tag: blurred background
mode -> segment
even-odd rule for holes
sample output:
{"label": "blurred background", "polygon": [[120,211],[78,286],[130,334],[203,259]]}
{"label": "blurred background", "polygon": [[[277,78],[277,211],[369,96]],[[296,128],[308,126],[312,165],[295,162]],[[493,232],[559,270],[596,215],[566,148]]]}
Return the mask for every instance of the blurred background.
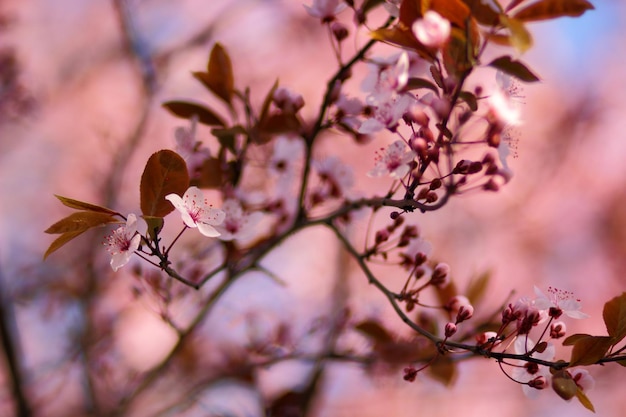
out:
{"label": "blurred background", "polygon": [[[266,259],[267,264],[284,282],[283,286],[261,274],[249,274],[223,296],[194,332],[180,342],[181,332],[202,308],[215,285],[211,282],[197,293],[170,283],[168,296],[159,293],[160,277],[145,271],[143,278],[136,277],[137,265],[112,273],[102,245],[105,230],[88,233],[42,263],[42,255],[53,238],[42,231],[69,212],[52,195],[57,194],[113,207],[123,213],[139,211],[138,185],[145,160],[156,150],[174,147],[174,128],[186,125],[162,109],[159,103],[175,98],[196,99],[224,110],[190,75],[205,68],[210,49],[218,40],[231,54],[237,87],[250,86],[254,103],[260,103],[275,80],[305,96],[304,117],[314,118],[327,80],[337,68],[325,29],[295,0],[97,0],[0,0],[0,294],[6,331],[2,340],[15,348],[0,365],[0,415],[13,416],[23,394],[36,416],[259,416],[268,402],[304,384],[313,367],[310,361],[285,360],[236,375],[245,347],[270,337],[298,343],[303,356],[322,344],[316,329],[325,325],[326,313],[349,308],[354,321],[375,317],[400,334],[410,334],[389,308],[385,300],[348,261],[328,230],[312,229],[292,237]],[[540,75],[542,82],[523,87],[523,126],[514,132],[513,180],[497,193],[471,193],[454,199],[441,210],[410,218],[433,247],[433,256],[448,263],[461,289],[476,275],[489,270],[493,276],[483,311],[492,313],[505,301],[533,294],[533,288],[553,286],[574,292],[591,318],[568,323],[568,333],[605,334],[601,305],[626,289],[626,118],[626,52],[622,30],[626,16],[625,4],[617,0],[595,0],[596,9],[580,17],[530,25],[536,46],[521,58]],[[565,402],[547,390],[532,401],[491,362],[477,359],[461,364],[455,384],[448,388],[425,375],[410,384],[402,380],[401,370],[366,369],[357,363],[336,362],[327,366],[322,390],[316,394],[311,416],[445,416],[460,412],[469,417],[496,412],[507,416],[590,415],[577,401]],[[385,135],[362,148],[337,135],[327,135],[317,151],[322,155],[336,154],[356,167],[357,187],[365,195],[385,191],[385,182],[364,178]],[[591,368],[597,386],[588,394],[599,416],[621,416],[625,405],[623,369],[616,365]],[[346,55],[367,40],[364,28],[355,33],[350,10],[339,15],[357,39],[345,48]],[[366,352],[368,340],[349,334],[342,343]],[[17,369],[24,389],[19,394],[11,390]],[[210,130],[200,128],[199,140],[211,141]],[[352,232],[356,242],[365,235],[357,226]],[[380,47],[373,52],[388,56],[391,50]],[[362,73],[355,72],[355,92]],[[570,351],[558,348],[567,359]]]}

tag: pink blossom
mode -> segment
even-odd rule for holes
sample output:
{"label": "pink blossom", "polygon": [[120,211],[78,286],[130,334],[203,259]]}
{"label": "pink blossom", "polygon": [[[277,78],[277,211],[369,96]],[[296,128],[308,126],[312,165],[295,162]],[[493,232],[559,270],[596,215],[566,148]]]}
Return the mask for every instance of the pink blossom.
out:
{"label": "pink blossom", "polygon": [[576,384],[583,392],[587,392],[594,388],[595,384],[594,378],[590,375],[588,371],[584,369],[576,369],[568,371]]}
{"label": "pink blossom", "polygon": [[241,203],[235,199],[228,199],[222,204],[222,209],[225,214],[224,221],[215,228],[221,233],[220,240],[229,241],[234,240],[247,239],[255,233],[257,224],[261,221],[263,214],[259,212],[246,213],[242,208]]}
{"label": "pink blossom", "polygon": [[219,225],[224,221],[225,213],[221,210],[213,208],[209,205],[201,190],[192,185],[184,194],[182,198],[176,194],[170,194],[165,197],[180,213],[183,221],[186,226],[192,228],[198,228],[199,232],[205,236],[210,237],[216,237],[221,234],[213,227]]}
{"label": "pink blossom", "polygon": [[389,175],[395,178],[402,178],[409,172],[410,168],[409,163],[413,161],[416,156],[414,152],[409,149],[405,142],[401,140],[398,140],[393,143],[383,150],[382,147],[376,158],[376,163],[374,168],[368,172],[368,176],[373,177],[379,177],[385,175]]}
{"label": "pink blossom", "polygon": [[358,130],[359,133],[365,134],[369,134],[377,132],[386,128],[392,131],[394,131],[403,115],[409,110],[416,100],[411,95],[403,94],[404,95],[394,97],[387,101],[382,103],[374,108],[374,115],[363,122]]}
{"label": "pink blossom", "polygon": [[175,135],[176,145],[175,150],[186,162],[189,173],[192,177],[196,176],[205,160],[210,157],[210,152],[208,148],[202,145],[201,141],[196,141],[196,135],[197,117],[193,117],[191,120],[191,125],[189,128],[183,127],[178,127],[175,131]]}
{"label": "pink blossom", "polygon": [[303,98],[301,94],[292,91],[284,87],[278,87],[275,91],[272,98],[276,106],[283,111],[287,113],[295,113],[303,107],[305,103]]}
{"label": "pink blossom", "polygon": [[410,62],[407,52],[403,52],[398,56],[393,56],[387,59],[380,59],[373,63],[371,72],[363,81],[361,87],[364,92],[368,93],[367,102],[372,105],[379,105],[389,101],[406,86],[409,78],[409,70]]}
{"label": "pink blossom", "polygon": [[451,28],[450,22],[434,11],[430,10],[424,14],[423,19],[420,19],[415,22],[412,27],[413,32],[419,42],[428,47],[436,48],[440,48],[446,43],[450,36]]}
{"label": "pink blossom", "polygon": [[297,173],[296,161],[298,161],[304,150],[304,147],[302,141],[296,139],[292,139],[285,136],[279,136],[274,142],[273,151],[269,161],[269,172],[280,179],[280,181],[285,182],[284,186],[289,182],[291,182]]}
{"label": "pink blossom", "polygon": [[[537,388],[543,388],[543,385],[536,388],[527,384],[541,377],[545,378],[546,382],[551,380],[551,375],[549,367],[530,362],[526,362],[523,366],[512,369],[512,376],[516,381],[524,383],[522,388],[526,396],[530,398],[535,398],[539,391]],[[536,345],[531,339],[524,337],[517,337],[514,344],[514,350],[516,354],[524,355],[528,353],[527,347],[531,348]],[[546,349],[542,352],[533,352],[530,356],[533,358],[548,361],[553,361],[555,356],[555,348],[553,344],[547,343]]]}
{"label": "pink blossom", "polygon": [[335,156],[331,156],[320,160],[314,160],[313,165],[323,183],[327,184],[330,188],[329,194],[333,197],[340,197],[345,196],[347,191],[354,185],[354,176],[351,167],[341,162],[341,160]]}
{"label": "pink blossom", "polygon": [[113,270],[116,271],[129,262],[131,256],[139,247],[141,239],[141,235],[137,233],[137,217],[133,214],[128,214],[126,225],[125,225],[118,228],[109,236],[106,239],[105,245],[108,246],[108,250],[112,255],[110,263]]}
{"label": "pink blossom", "polygon": [[582,307],[579,299],[575,299],[573,293],[568,291],[562,290],[552,287],[548,287],[549,296],[546,296],[540,289],[535,286],[534,290],[537,297],[534,301],[534,305],[541,310],[547,310],[550,317],[557,318],[563,313],[572,318],[577,319],[581,319],[588,318],[588,315],[580,311]]}
{"label": "pink blossom", "polygon": [[347,4],[340,0],[313,0],[313,4],[311,6],[305,5],[304,6],[307,11],[311,16],[319,18],[323,22],[330,22],[334,20],[337,14],[344,10],[347,6]]}

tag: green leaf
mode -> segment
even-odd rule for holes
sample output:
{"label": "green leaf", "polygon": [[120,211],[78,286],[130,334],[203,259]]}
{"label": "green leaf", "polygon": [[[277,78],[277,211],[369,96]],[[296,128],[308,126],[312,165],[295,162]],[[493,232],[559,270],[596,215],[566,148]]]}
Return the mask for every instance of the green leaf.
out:
{"label": "green leaf", "polygon": [[85,230],[80,231],[63,233],[58,238],[53,241],[46,251],[43,258],[44,260],[51,254],[73,239],[82,234]]}
{"label": "green leaf", "polygon": [[613,339],[613,343],[614,345],[620,342],[626,335],[626,292],[625,292],[607,302],[604,306],[603,313],[603,317],[608,333]]}
{"label": "green leaf", "polygon": [[588,337],[583,337],[576,341],[573,348],[570,361],[570,366],[590,365],[595,363],[604,357],[612,345],[612,338],[608,336],[586,336]]}
{"label": "green leaf", "polygon": [[148,216],[142,216],[147,225],[147,231],[150,237],[154,241],[156,241],[159,233],[162,229],[164,225],[164,220],[162,217]]}
{"label": "green leaf", "polygon": [[577,388],[576,396],[580,403],[587,409],[594,413],[595,413],[595,409],[592,403],[580,388]]}
{"label": "green leaf", "polygon": [[56,198],[60,200],[62,204],[68,207],[75,209],[86,211],[105,213],[112,215],[119,215],[121,214],[111,209],[96,205],[65,197],[59,195],[55,195]]}
{"label": "green leaf", "polygon": [[513,16],[516,19],[522,21],[537,21],[551,19],[568,16],[571,17],[577,17],[589,10],[594,9],[594,6],[586,0],[540,0],[516,12]]}
{"label": "green leaf", "polygon": [[173,100],[163,103],[163,107],[176,116],[186,119],[191,119],[194,115],[198,117],[198,122],[206,125],[215,126],[226,126],[225,122],[216,114],[211,110],[202,104],[184,101]]}
{"label": "green leaf", "polygon": [[141,209],[144,216],[163,217],[170,213],[174,208],[169,201],[165,200],[165,196],[173,193],[182,196],[189,186],[189,176],[186,164],[183,158],[176,153],[170,150],[162,150],[153,154],[149,159],[142,174],[140,186]]}
{"label": "green leaf", "polygon": [[524,82],[534,82],[539,81],[539,78],[531,71],[527,68],[525,64],[517,60],[512,59],[510,56],[507,55],[497,58],[490,63],[488,65],[516,78]]}
{"label": "green leaf", "polygon": [[83,232],[91,228],[111,223],[120,223],[120,220],[108,213],[104,213],[91,211],[80,211],[70,215],[57,222],[44,231],[45,233],[52,234],[61,234],[68,233]]}
{"label": "green leaf", "polygon": [[532,46],[533,42],[532,37],[530,33],[524,25],[523,21],[516,19],[503,16],[501,18],[501,23],[509,29],[510,35],[509,41],[510,41],[512,46],[516,48],[520,53],[524,53],[526,51]]}
{"label": "green leaf", "polygon": [[206,82],[207,87],[223,100],[232,108],[232,96],[234,88],[234,80],[231,61],[229,56],[224,48],[220,43],[216,43],[211,52],[207,68],[208,72]]}

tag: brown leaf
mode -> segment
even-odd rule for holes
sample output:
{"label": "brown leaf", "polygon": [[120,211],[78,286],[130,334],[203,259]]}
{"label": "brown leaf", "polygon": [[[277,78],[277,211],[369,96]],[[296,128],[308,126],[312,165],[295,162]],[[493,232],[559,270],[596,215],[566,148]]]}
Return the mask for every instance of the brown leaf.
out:
{"label": "brown leaf", "polygon": [[63,205],[72,208],[80,210],[87,211],[105,213],[112,215],[119,215],[121,214],[111,209],[96,205],[65,197],[57,195],[54,196],[61,201]]}
{"label": "brown leaf", "polygon": [[576,396],[580,403],[587,409],[594,413],[595,413],[595,409],[593,405],[586,395],[585,394],[580,388],[578,388],[576,394]]}
{"label": "brown leaf", "polygon": [[470,10],[471,15],[477,20],[480,24],[492,27],[499,24],[501,10],[494,10],[494,8],[497,3],[485,2],[481,0],[463,0]]}
{"label": "brown leaf", "polygon": [[215,126],[226,126],[225,122],[216,114],[211,110],[202,104],[185,101],[180,101],[174,100],[163,103],[163,107],[165,108],[173,114],[181,118],[190,119],[194,116],[198,116],[198,122],[206,125]]}
{"label": "brown leaf", "polygon": [[488,65],[497,69],[522,81],[527,82],[534,82],[539,81],[539,78],[521,62],[513,59],[508,55],[497,58],[490,63]]}
{"label": "brown leaf", "polygon": [[588,10],[594,9],[594,6],[586,0],[540,0],[516,12],[513,17],[522,21],[537,21],[551,19],[568,16],[571,17],[578,17]]}
{"label": "brown leaf", "polygon": [[174,152],[169,150],[162,150],[153,154],[149,159],[142,174],[140,186],[141,205],[141,209],[144,216],[163,217],[170,213],[174,208],[169,201],[165,200],[165,196],[173,193],[182,196],[189,186],[189,176],[184,159]]}
{"label": "brown leaf", "polygon": [[70,215],[57,222],[44,231],[45,233],[52,234],[61,234],[68,233],[83,232],[91,228],[111,223],[118,223],[121,221],[108,213],[95,212],[91,211],[80,211]]}
{"label": "brown leaf", "polygon": [[575,382],[572,378],[570,374],[565,370],[558,370],[553,374],[552,379],[552,388],[559,396],[565,400],[569,400],[575,396],[578,388]]}
{"label": "brown leaf", "polygon": [[609,349],[612,345],[612,338],[608,336],[589,336],[587,337],[583,337],[576,341],[573,348],[570,361],[570,366],[590,365],[595,363],[604,357]]}
{"label": "brown leaf", "polygon": [[58,238],[53,241],[46,251],[43,258],[44,260],[51,254],[73,239],[82,234],[86,230],[81,230],[83,231],[69,232],[61,234]]}
{"label": "brown leaf", "polygon": [[520,53],[524,53],[526,51],[532,46],[533,42],[532,36],[525,26],[522,20],[502,16],[501,20],[502,24],[508,28],[510,35],[509,40],[512,46],[516,48]]}
{"label": "brown leaf", "polygon": [[619,343],[626,335],[626,293],[622,293],[621,295],[612,299],[605,304],[603,310],[603,318],[609,335],[614,339],[613,344]]}
{"label": "brown leaf", "polygon": [[220,43],[216,43],[211,52],[207,68],[208,74],[206,81],[207,87],[230,106],[232,107],[232,96],[234,88],[234,80],[231,61],[229,56],[224,48]]}
{"label": "brown leaf", "polygon": [[454,384],[457,377],[457,368],[455,363],[450,357],[446,356],[440,356],[429,366],[428,370],[431,376],[448,387]]}
{"label": "brown leaf", "polygon": [[356,325],[354,328],[365,335],[376,343],[390,343],[393,339],[390,333],[379,323],[375,321],[371,320],[366,320]]}

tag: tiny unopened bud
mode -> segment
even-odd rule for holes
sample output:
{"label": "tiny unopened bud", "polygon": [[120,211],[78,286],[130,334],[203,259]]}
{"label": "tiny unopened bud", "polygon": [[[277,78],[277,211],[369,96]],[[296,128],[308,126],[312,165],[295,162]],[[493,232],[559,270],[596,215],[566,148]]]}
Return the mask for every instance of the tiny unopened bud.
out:
{"label": "tiny unopened bud", "polygon": [[436,265],[436,266],[431,277],[431,284],[436,286],[441,287],[445,286],[449,281],[448,277],[450,270],[450,266],[444,263],[440,263]]}
{"label": "tiny unopened bud", "polygon": [[415,368],[411,366],[411,367],[404,368],[404,374],[403,379],[406,381],[411,382],[415,381],[418,372]]}
{"label": "tiny unopened bud", "polygon": [[458,323],[460,323],[466,320],[468,320],[473,316],[474,310],[473,306],[470,304],[466,305],[461,305],[457,314],[456,321]]}
{"label": "tiny unopened bud", "polygon": [[384,229],[376,232],[375,239],[376,246],[388,240],[390,236],[388,231],[385,229]]}
{"label": "tiny unopened bud", "polygon": [[551,324],[550,329],[550,337],[554,339],[557,339],[562,337],[565,336],[566,332],[566,325],[562,322],[558,321],[560,322],[555,322]]}
{"label": "tiny unopened bud", "polygon": [[395,220],[399,218],[400,217],[400,213],[396,211],[390,213],[390,218],[393,220]]}
{"label": "tiny unopened bud", "polygon": [[547,379],[543,376],[539,376],[528,382],[529,386],[538,390],[542,390],[546,388],[548,384],[548,383]]}
{"label": "tiny unopened bud", "polygon": [[457,331],[457,327],[455,323],[449,322],[445,325],[445,332],[444,330],[445,337],[449,338],[450,337],[454,335]]}
{"label": "tiny unopened bud", "polygon": [[468,168],[468,174],[474,174],[480,172],[482,169],[482,163],[477,161],[472,161],[474,162],[471,162]]}
{"label": "tiny unopened bud", "polygon": [[499,186],[493,179],[489,179],[483,186],[483,189],[487,191],[494,191],[494,192],[498,191],[500,187]]}
{"label": "tiny unopened bud", "polygon": [[429,186],[430,190],[435,190],[441,187],[442,186],[442,182],[440,178],[436,178],[432,180]]}
{"label": "tiny unopened bud", "polygon": [[432,192],[428,192],[426,196],[426,202],[429,203],[433,203],[437,201],[438,199],[438,195],[434,192],[430,191]]}
{"label": "tiny unopened bud", "polygon": [[340,42],[347,38],[349,34],[349,32],[346,26],[341,23],[337,21],[333,21],[330,26],[334,36],[337,40],[339,42]]}

